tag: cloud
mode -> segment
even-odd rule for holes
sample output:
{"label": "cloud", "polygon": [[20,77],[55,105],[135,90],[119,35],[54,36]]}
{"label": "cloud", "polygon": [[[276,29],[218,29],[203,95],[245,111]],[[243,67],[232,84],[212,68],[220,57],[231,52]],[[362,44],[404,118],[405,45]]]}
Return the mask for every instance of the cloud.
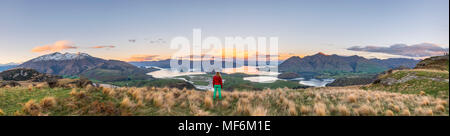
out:
{"label": "cloud", "polygon": [[79,47],[74,46],[74,43],[70,41],[64,40],[60,40],[62,41],[57,41],[54,43],[49,45],[39,46],[36,47],[31,50],[33,52],[57,52],[68,49],[76,49]]}
{"label": "cloud", "polygon": [[100,49],[105,48],[110,49],[111,48],[115,48],[115,46],[111,45],[101,45],[97,46],[94,46],[90,48],[96,49]]}
{"label": "cloud", "polygon": [[126,59],[126,61],[150,61],[155,59],[160,56],[158,55],[132,55],[131,57]]}
{"label": "cloud", "polygon": [[403,44],[398,44],[392,45],[388,47],[370,46],[361,47],[359,46],[354,46],[346,49],[349,50],[355,51],[374,52],[384,53],[388,54],[399,55],[410,57],[420,57],[435,56],[442,55],[449,52],[449,48],[444,48],[439,46],[435,44],[427,43],[421,43],[423,44],[418,44],[407,46],[409,45]]}

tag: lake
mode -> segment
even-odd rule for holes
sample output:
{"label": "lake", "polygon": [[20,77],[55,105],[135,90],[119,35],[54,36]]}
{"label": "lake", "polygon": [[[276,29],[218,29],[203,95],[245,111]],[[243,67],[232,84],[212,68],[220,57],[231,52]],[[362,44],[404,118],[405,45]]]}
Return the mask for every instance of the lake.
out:
{"label": "lake", "polygon": [[[278,80],[286,80],[277,78],[278,72],[272,72],[260,71],[259,72],[258,67],[250,66],[242,66],[244,67],[236,68],[226,68],[222,70],[222,72],[227,74],[240,73],[244,73],[248,75],[253,75],[255,76],[244,77],[243,79],[248,81],[262,83],[273,83]],[[174,72],[169,69],[154,67],[153,68],[161,69],[160,70],[151,72],[147,74],[152,76],[156,78],[169,78],[180,79],[179,76],[191,76],[207,74],[204,72]],[[300,78],[297,78],[293,79],[289,79],[292,81],[297,81],[300,83],[299,84],[316,87],[322,87],[327,86],[325,85],[331,83],[335,80],[333,79],[310,79]],[[211,84],[207,86],[198,85],[194,85],[197,89],[206,90],[212,90],[212,86]],[[192,83],[192,81],[189,81],[183,78],[182,80]],[[209,80],[207,80],[207,82],[212,82]]]}
{"label": "lake", "polygon": [[328,84],[334,82],[335,79],[311,79],[307,80],[299,81],[299,83],[304,85],[318,87],[324,87]]}

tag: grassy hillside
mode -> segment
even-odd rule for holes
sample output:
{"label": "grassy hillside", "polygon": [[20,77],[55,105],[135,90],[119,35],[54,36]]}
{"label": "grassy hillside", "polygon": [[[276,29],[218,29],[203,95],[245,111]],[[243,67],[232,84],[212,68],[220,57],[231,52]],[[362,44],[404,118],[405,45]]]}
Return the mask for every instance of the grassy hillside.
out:
{"label": "grassy hillside", "polygon": [[103,116],[116,115],[163,115],[161,116],[179,115],[183,116],[187,115],[206,116],[210,115],[229,116],[263,116],[267,115],[282,116],[309,116],[334,115],[338,116],[391,115],[438,115],[448,116],[448,99],[437,98],[430,96],[424,96],[413,94],[408,94],[394,93],[382,91],[370,91],[362,90],[357,87],[333,88],[313,88],[304,90],[280,89],[267,89],[263,91],[245,91],[223,92],[223,99],[219,101],[212,99],[212,92],[208,92],[191,90],[182,90],[174,88],[119,88],[115,89],[107,88],[97,88],[90,86],[83,88],[64,89],[60,88],[51,89],[47,88],[26,87],[0,88],[0,115],[62,115],[66,116],[81,115],[99,115]]}
{"label": "grassy hillside", "polygon": [[14,115],[15,112],[21,110],[25,103],[31,100],[35,100],[38,102],[44,98],[54,98],[63,99],[69,97],[70,95],[69,96],[70,89],[54,88],[56,89],[46,88],[34,88],[30,89],[25,87],[18,87],[16,88],[0,88],[0,106],[4,114],[9,115]]}
{"label": "grassy hillside", "polygon": [[139,70],[133,71],[134,69],[133,70],[129,70],[111,69],[106,69],[98,68],[96,69],[88,70],[82,73],[81,75],[88,78],[92,80],[96,80],[106,82],[118,81],[137,80],[141,80],[150,79],[151,77],[147,75],[146,76],[146,72],[142,72],[145,70]]}
{"label": "grassy hillside", "polygon": [[381,75],[378,80],[385,81],[390,81],[393,83],[390,85],[379,83],[370,85],[362,88],[365,89],[376,90],[393,92],[397,92],[407,94],[415,94],[430,95],[435,97],[446,98],[448,99],[449,93],[449,75],[448,71],[431,70],[421,69],[415,69],[411,70],[404,70],[394,71],[390,74]]}
{"label": "grassy hillside", "polygon": [[[286,81],[279,81],[270,84],[249,82],[242,78],[249,75],[241,74],[223,75],[225,82],[224,90],[231,90],[222,92],[223,100],[212,100],[213,93],[209,91],[201,91],[189,89],[181,89],[187,87],[173,86],[164,87],[164,84],[178,84],[174,81],[182,80],[135,80],[123,82],[113,82],[119,86],[142,86],[142,88],[128,87],[114,88],[93,87],[88,80],[80,80],[62,79],[54,84],[55,88],[49,88],[48,82],[27,84],[21,83],[22,87],[12,87],[8,84],[0,90],[0,114],[9,116],[16,115],[53,116],[57,115],[68,116],[84,116],[88,115],[101,116],[126,116],[130,115],[145,116],[186,116],[190,115],[203,116],[215,115],[220,116],[344,116],[449,116],[449,71],[441,68],[444,64],[448,65],[448,61],[443,63],[436,63],[426,59],[415,69],[397,70],[392,70],[380,75],[374,83],[364,86],[327,87],[300,89],[288,89],[292,88],[300,88],[296,82]],[[202,82],[196,84],[206,84],[207,81],[197,80]]]}
{"label": "grassy hillside", "polygon": [[154,80],[139,80],[123,81],[111,82],[112,86],[113,85],[124,87],[161,87],[159,88],[165,87],[182,89],[185,88],[189,89],[193,89],[195,88],[193,85],[182,80],[174,79],[158,79]]}
{"label": "grassy hillside", "polygon": [[370,90],[376,90],[392,92],[397,92],[405,94],[413,94],[428,95],[440,98],[449,99],[449,55],[443,56],[437,56],[428,58],[420,61],[414,69],[398,70],[394,70],[388,71],[383,74],[379,75],[377,80],[372,84],[367,86],[364,86],[363,89]]}

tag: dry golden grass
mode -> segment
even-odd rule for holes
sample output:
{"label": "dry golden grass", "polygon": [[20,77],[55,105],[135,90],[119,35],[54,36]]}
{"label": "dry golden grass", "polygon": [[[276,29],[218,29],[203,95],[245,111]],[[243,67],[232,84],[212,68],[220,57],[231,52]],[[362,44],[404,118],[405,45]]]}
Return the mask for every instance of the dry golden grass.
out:
{"label": "dry golden grass", "polygon": [[347,102],[353,103],[357,101],[357,97],[353,94],[349,94],[351,95],[348,95],[346,101],[347,99]]}
{"label": "dry golden grass", "polygon": [[25,103],[22,109],[23,112],[29,115],[33,116],[37,116],[41,115],[41,106],[40,108],[39,104],[35,103],[35,101],[33,100],[29,100],[29,101]]}
{"label": "dry golden grass", "polygon": [[135,106],[132,102],[128,97],[124,97],[120,104],[120,107],[125,108],[131,108]]}
{"label": "dry golden grass", "polygon": [[182,104],[178,105],[182,108],[187,108],[187,103],[188,102],[184,101],[180,103]]}
{"label": "dry golden grass", "polygon": [[164,99],[162,95],[163,94],[159,94],[159,93],[155,95],[153,99],[153,101],[154,105],[158,107],[162,107],[164,103]]}
{"label": "dry golden grass", "polygon": [[196,112],[195,116],[209,116],[210,114],[208,111],[198,110],[198,112]]}
{"label": "dry golden grass", "polygon": [[71,92],[69,92],[69,95],[79,99],[83,99],[83,98],[87,97],[87,92],[83,90],[77,91],[78,89],[77,88],[73,88]]}
{"label": "dry golden grass", "polygon": [[[436,98],[432,96],[416,94],[405,94],[380,91],[360,90],[359,87],[334,87],[312,88],[300,90],[294,90],[285,88],[281,89],[266,89],[262,91],[247,91],[223,92],[223,99],[219,100],[215,103],[212,92],[208,91],[200,91],[184,89],[160,88],[101,88],[94,87],[89,89],[83,88],[73,88],[70,93],[70,99],[64,99],[48,97],[42,99],[39,104],[31,100],[22,105],[22,110],[18,109],[17,115],[39,115],[52,114],[59,111],[55,109],[63,110],[70,115],[186,115],[207,116],[211,115],[228,116],[249,116],[349,116],[448,116],[448,99]],[[39,90],[32,91],[34,92],[25,91],[29,93],[34,93]],[[27,86],[22,89],[27,90]],[[51,108],[55,106],[59,108]]]}
{"label": "dry golden grass", "polygon": [[372,116],[376,115],[376,112],[371,106],[367,105],[362,105],[361,107],[357,109],[359,115],[364,116]]}
{"label": "dry golden grass", "polygon": [[167,106],[168,107],[170,108],[171,107],[176,103],[176,100],[173,92],[169,92],[164,95],[165,103]]}
{"label": "dry golden grass", "polygon": [[302,105],[300,109],[301,114],[304,115],[308,115],[311,111],[311,107],[304,105]]}
{"label": "dry golden grass", "polygon": [[40,83],[39,82],[36,86],[37,90],[38,89],[48,88],[49,87],[48,83],[44,82]]}
{"label": "dry golden grass", "polygon": [[[402,71],[417,71],[421,72],[420,71],[426,72],[430,72],[445,73],[449,73],[449,71],[444,70],[430,69],[408,69],[406,70],[401,70]],[[399,71],[399,70],[395,70],[394,72],[393,70],[393,73]]]}
{"label": "dry golden grass", "polygon": [[205,95],[204,99],[204,103],[206,107],[207,108],[212,109],[214,105],[213,106],[213,101],[211,97],[206,95]]}
{"label": "dry golden grass", "polygon": [[224,100],[220,102],[220,103],[223,108],[227,108],[231,105],[230,104],[228,100]]}
{"label": "dry golden grass", "polygon": [[144,98],[143,91],[139,89],[133,88],[131,94],[132,95],[134,99],[139,100],[143,100]]}
{"label": "dry golden grass", "polygon": [[319,116],[323,116],[327,115],[327,113],[326,109],[327,109],[325,104],[323,103],[316,103],[314,106],[313,110],[314,110],[315,115]]}
{"label": "dry golden grass", "polygon": [[87,96],[86,91],[79,91],[76,95],[77,98],[82,99],[86,97]]}
{"label": "dry golden grass", "polygon": [[389,105],[392,107],[390,108],[396,112],[400,112],[400,110],[401,110],[399,106],[395,105],[391,105],[393,104]]}
{"label": "dry golden grass", "polygon": [[340,104],[336,107],[339,114],[339,115],[344,116],[350,116],[350,112],[348,108],[344,105],[342,104]]}
{"label": "dry golden grass", "polygon": [[54,108],[57,104],[56,99],[53,97],[47,97],[43,98],[40,102],[40,107],[44,108],[42,109],[47,109]]}
{"label": "dry golden grass", "polygon": [[422,106],[426,106],[430,104],[430,100],[429,102],[428,98],[423,98],[421,104]]}
{"label": "dry golden grass", "polygon": [[433,109],[426,108],[428,109],[424,109],[424,114],[427,116],[433,116],[434,114],[432,110]]}
{"label": "dry golden grass", "polygon": [[138,107],[145,107],[145,105],[143,101],[144,100],[138,100],[137,104],[135,105]]}
{"label": "dry golden grass", "polygon": [[297,116],[299,114],[297,112],[295,103],[291,101],[289,101],[288,106],[289,111],[289,115],[293,116]]}
{"label": "dry golden grass", "polygon": [[262,106],[257,106],[251,110],[250,113],[251,116],[266,116],[267,112],[267,110]]}
{"label": "dry golden grass", "polygon": [[34,87],[32,84],[29,84],[28,87],[28,91],[33,91]]}
{"label": "dry golden grass", "polygon": [[390,110],[386,110],[384,115],[387,116],[394,116],[394,112]]}
{"label": "dry golden grass", "polygon": [[411,115],[409,110],[407,109],[405,109],[401,111],[400,115],[403,116],[410,116]]}
{"label": "dry golden grass", "polygon": [[108,88],[102,88],[102,93],[112,97],[114,97],[116,93],[114,89]]}
{"label": "dry golden grass", "polygon": [[251,110],[249,100],[246,98],[241,98],[237,103],[236,109],[236,113],[244,115],[249,115],[249,114]]}
{"label": "dry golden grass", "polygon": [[151,93],[147,93],[144,98],[145,101],[148,102],[152,101],[152,97],[153,97]]}
{"label": "dry golden grass", "polygon": [[424,91],[420,91],[419,94],[423,96],[426,94]]}
{"label": "dry golden grass", "polygon": [[448,101],[450,100],[443,100],[439,98],[436,100],[436,102],[437,104],[445,106],[448,106]]}
{"label": "dry golden grass", "polygon": [[69,94],[71,96],[76,96],[77,94],[77,89],[75,88],[73,88]]}
{"label": "dry golden grass", "polygon": [[85,90],[89,92],[92,91],[96,90],[96,88],[95,87],[91,85],[87,85],[85,88]]}
{"label": "dry golden grass", "polygon": [[0,116],[3,116],[5,114],[1,108],[0,111]]}
{"label": "dry golden grass", "polygon": [[445,112],[445,107],[444,106],[439,104],[440,105],[436,105],[435,109],[437,110],[435,111],[441,112]]}

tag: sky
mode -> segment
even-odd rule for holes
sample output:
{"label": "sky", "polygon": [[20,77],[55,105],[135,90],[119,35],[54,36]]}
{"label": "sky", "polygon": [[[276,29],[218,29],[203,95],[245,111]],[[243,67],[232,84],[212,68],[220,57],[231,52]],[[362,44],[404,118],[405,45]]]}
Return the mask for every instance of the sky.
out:
{"label": "sky", "polygon": [[26,61],[35,57],[57,51],[62,52],[83,52],[97,57],[127,61],[138,60],[154,60],[167,58],[177,51],[169,48],[170,42],[174,37],[183,36],[192,39],[192,29],[201,29],[203,38],[210,36],[222,38],[229,36],[254,36],[279,37],[279,53],[282,57],[311,55],[322,51],[327,54],[352,55],[360,55],[366,57],[386,58],[399,57],[413,58],[418,56],[409,56],[399,53],[383,52],[366,49],[378,48],[389,49],[398,45],[414,46],[416,51],[421,50],[424,44],[448,49],[449,43],[449,0],[282,0],[229,0],[225,1],[212,0],[63,0],[0,0],[0,64],[13,62],[18,63]]}

